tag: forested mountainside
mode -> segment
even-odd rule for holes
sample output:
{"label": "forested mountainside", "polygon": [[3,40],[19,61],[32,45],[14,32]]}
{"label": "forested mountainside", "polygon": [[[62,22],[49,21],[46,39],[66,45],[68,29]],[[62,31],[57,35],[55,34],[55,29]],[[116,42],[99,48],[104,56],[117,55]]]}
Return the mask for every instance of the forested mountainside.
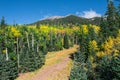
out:
{"label": "forested mountainside", "polygon": [[65,25],[63,26],[70,25],[68,26],[76,25],[89,24],[100,25],[101,17],[96,17],[88,19],[86,18],[81,17],[74,15],[70,15],[68,16],[57,18],[52,18],[52,17],[47,19],[41,20],[31,24],[34,24],[32,25],[39,24],[43,24],[56,25]]}

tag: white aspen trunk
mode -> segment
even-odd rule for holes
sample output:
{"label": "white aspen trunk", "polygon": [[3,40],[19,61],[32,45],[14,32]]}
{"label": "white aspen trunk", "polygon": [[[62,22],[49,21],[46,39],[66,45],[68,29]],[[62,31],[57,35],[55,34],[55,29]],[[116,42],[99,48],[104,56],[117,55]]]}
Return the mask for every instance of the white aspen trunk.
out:
{"label": "white aspen trunk", "polygon": [[29,42],[28,33],[26,33],[27,40],[28,46],[29,51],[30,50],[30,46]]}
{"label": "white aspen trunk", "polygon": [[[6,50],[6,61],[8,61],[9,60],[8,53],[7,45],[5,50]],[[5,43],[7,44],[6,32],[5,35],[5,40],[6,38]]]}
{"label": "white aspen trunk", "polygon": [[18,40],[18,36],[17,39],[17,49],[16,54],[17,52],[17,57],[18,67],[19,69],[19,59],[20,61],[19,56],[19,49]]}
{"label": "white aspen trunk", "polygon": [[34,50],[34,35],[32,33],[32,50]]}
{"label": "white aspen trunk", "polygon": [[6,61],[10,60],[9,59],[8,54],[8,50],[6,46]]}

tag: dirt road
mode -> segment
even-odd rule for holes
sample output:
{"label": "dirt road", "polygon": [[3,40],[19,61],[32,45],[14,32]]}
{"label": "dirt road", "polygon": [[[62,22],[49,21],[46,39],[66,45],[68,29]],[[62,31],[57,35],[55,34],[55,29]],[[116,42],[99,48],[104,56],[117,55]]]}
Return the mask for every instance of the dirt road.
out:
{"label": "dirt road", "polygon": [[46,56],[45,66],[44,64],[43,67],[38,70],[34,71],[36,72],[31,72],[20,74],[20,76],[15,80],[68,80],[68,77],[70,74],[71,69],[73,65],[73,61],[69,58],[70,56],[70,54],[72,54],[76,52],[78,47],[80,47],[76,45],[72,47],[71,48],[62,50],[60,51],[52,52],[48,52],[48,54]]}

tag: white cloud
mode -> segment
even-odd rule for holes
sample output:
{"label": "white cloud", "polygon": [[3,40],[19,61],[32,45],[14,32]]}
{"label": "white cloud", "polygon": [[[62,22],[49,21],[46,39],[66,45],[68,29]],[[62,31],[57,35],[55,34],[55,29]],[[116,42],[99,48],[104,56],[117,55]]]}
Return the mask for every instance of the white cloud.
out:
{"label": "white cloud", "polygon": [[83,11],[82,13],[80,12],[76,12],[76,15],[78,15],[85,18],[90,18],[97,17],[101,17],[101,14],[97,13],[96,11],[90,10],[88,11]]}

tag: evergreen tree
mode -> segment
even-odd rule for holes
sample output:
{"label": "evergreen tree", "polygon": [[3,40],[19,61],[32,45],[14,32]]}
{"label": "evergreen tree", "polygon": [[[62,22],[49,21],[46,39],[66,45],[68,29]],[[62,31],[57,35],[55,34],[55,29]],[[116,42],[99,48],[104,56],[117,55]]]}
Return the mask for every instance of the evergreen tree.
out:
{"label": "evergreen tree", "polygon": [[40,26],[40,24],[39,21],[36,25],[36,29],[37,27],[39,30]]}
{"label": "evergreen tree", "polygon": [[1,27],[4,28],[5,26],[5,20],[4,15],[1,20]]}
{"label": "evergreen tree", "polygon": [[114,74],[114,78],[118,80],[120,80],[120,55],[117,57],[115,57],[113,58],[111,66],[112,66],[112,70]]}
{"label": "evergreen tree", "polygon": [[102,17],[101,20],[101,25],[100,23],[101,29],[100,33],[103,35],[101,36],[103,40],[102,42],[104,42],[109,34],[108,35],[109,28],[106,26],[108,26],[107,21],[108,20],[104,19],[106,17]]}
{"label": "evergreen tree", "polygon": [[119,24],[120,20],[120,2],[117,8],[117,24],[120,29],[120,22]]}
{"label": "evergreen tree", "polygon": [[18,72],[17,61],[15,60],[10,60],[6,61],[4,55],[5,54],[0,54],[0,80],[13,80],[18,76]]}
{"label": "evergreen tree", "polygon": [[68,49],[69,47],[69,41],[68,36],[69,35],[65,34],[64,39],[64,46],[63,44],[64,48]]}
{"label": "evergreen tree", "polygon": [[106,13],[107,19],[107,23],[106,27],[108,27],[107,33],[109,34],[106,36],[113,36],[113,37],[117,35],[118,31],[117,32],[118,28],[116,24],[117,24],[117,18],[115,17],[117,17],[116,13],[116,9],[112,0],[109,0],[108,3],[108,7],[106,8],[108,8]]}
{"label": "evergreen tree", "polygon": [[114,75],[112,71],[111,60],[111,58],[110,60],[108,56],[104,56],[98,63],[99,64],[96,68],[96,75],[97,73],[100,79],[101,80],[113,80]]}
{"label": "evergreen tree", "polygon": [[87,72],[84,68],[84,64],[80,63],[78,64],[77,62],[77,65],[73,67],[73,68],[70,75],[69,80],[88,80],[87,77]]}

